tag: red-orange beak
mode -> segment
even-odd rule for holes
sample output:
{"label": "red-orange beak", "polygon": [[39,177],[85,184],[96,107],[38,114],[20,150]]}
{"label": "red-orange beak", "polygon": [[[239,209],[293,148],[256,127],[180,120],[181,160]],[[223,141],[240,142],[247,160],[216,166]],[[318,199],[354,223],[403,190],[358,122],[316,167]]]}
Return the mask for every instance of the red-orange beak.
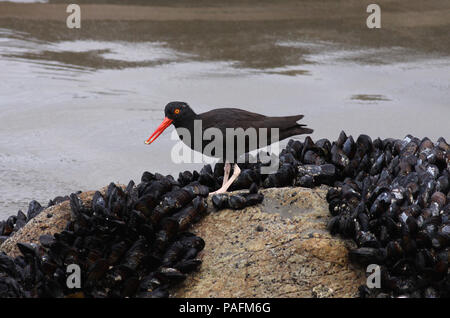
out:
{"label": "red-orange beak", "polygon": [[145,142],[145,144],[150,144],[157,139],[162,132],[174,121],[168,118],[166,116],[164,120],[160,125],[155,131]]}

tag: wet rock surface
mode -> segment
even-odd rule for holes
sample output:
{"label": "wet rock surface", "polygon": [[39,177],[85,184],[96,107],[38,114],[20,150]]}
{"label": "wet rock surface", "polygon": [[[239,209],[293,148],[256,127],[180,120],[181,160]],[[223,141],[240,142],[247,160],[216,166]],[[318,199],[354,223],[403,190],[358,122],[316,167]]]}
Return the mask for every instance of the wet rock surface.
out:
{"label": "wet rock surface", "polygon": [[354,243],[330,235],[326,228],[329,218],[328,205],[325,198],[327,191],[326,187],[311,189],[294,187],[290,188],[264,189],[260,192],[264,195],[264,201],[260,204],[239,210],[225,209],[217,212],[214,208],[210,208],[211,213],[194,226],[192,232],[204,239],[206,244],[199,257],[203,262],[201,268],[187,279],[173,294],[174,297],[354,297],[358,295],[358,286],[365,281],[365,274],[349,262],[348,255],[349,248],[355,247]]}

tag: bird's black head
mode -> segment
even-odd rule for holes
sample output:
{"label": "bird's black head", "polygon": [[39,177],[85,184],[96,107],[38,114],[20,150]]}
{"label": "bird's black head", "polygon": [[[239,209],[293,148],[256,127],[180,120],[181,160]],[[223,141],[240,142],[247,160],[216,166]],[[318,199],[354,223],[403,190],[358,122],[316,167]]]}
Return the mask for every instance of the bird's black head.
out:
{"label": "bird's black head", "polygon": [[147,139],[146,144],[150,144],[168,127],[172,124],[177,128],[180,127],[187,127],[191,125],[196,117],[197,116],[194,111],[190,108],[188,104],[184,102],[175,101],[167,104],[165,108],[165,118],[164,120],[151,136]]}
{"label": "bird's black head", "polygon": [[179,126],[182,122],[188,120],[192,120],[195,115],[194,111],[193,111],[187,103],[178,101],[168,103],[165,107],[165,117],[166,117],[173,121],[173,123],[175,127]]}

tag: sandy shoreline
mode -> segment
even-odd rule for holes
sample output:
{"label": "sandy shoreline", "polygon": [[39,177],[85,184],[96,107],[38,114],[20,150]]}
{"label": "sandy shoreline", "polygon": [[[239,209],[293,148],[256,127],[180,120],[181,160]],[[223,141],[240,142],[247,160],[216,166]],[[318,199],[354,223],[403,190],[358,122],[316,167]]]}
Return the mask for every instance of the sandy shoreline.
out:
{"label": "sandy shoreline", "polygon": [[[194,1],[184,5],[177,2],[172,6],[163,6],[160,1],[153,0],[146,5],[126,5],[81,3],[82,29],[73,30],[67,29],[65,22],[68,15],[66,11],[67,4],[40,4],[0,3],[0,28],[9,28],[29,33],[38,39],[49,41],[58,41],[80,39],[120,41],[166,41],[174,49],[216,60],[241,60],[248,56],[244,64],[253,67],[274,67],[293,63],[293,59],[288,57],[292,51],[284,48],[261,46],[260,42],[272,37],[282,40],[286,37],[335,42],[348,47],[386,48],[393,47],[402,47],[429,54],[450,56],[450,41],[448,41],[448,31],[450,27],[450,2],[434,0],[425,2],[418,0],[405,2],[397,1],[379,1],[382,11],[382,29],[368,29],[366,25],[366,7],[369,3],[354,0],[342,2],[328,1],[280,1],[276,3],[247,1],[240,3],[233,2],[225,7],[221,1]],[[261,63],[259,55],[267,56],[269,53],[280,61],[273,63]]]}
{"label": "sandy shoreline", "polygon": [[[344,20],[359,19],[363,21],[368,15],[365,11],[365,5],[359,1],[347,1],[343,3],[320,1],[302,1],[298,2],[288,1],[282,1],[275,4],[265,3],[253,5],[246,4],[238,5],[237,4],[214,6],[181,7],[149,5],[145,6],[135,5],[101,4],[80,4],[82,11],[82,19],[91,20],[121,20],[130,21],[137,20],[160,21],[190,21],[195,20],[218,21],[259,21],[296,20]],[[390,28],[403,27],[443,26],[449,24],[450,14],[450,5],[439,1],[427,1],[426,5],[417,0],[408,2],[408,5],[400,5],[399,1],[381,1],[382,11],[383,27]],[[28,4],[0,2],[0,18],[13,18],[47,20],[65,20],[68,14],[66,12],[67,4],[46,4],[36,3]]]}
{"label": "sandy shoreline", "polygon": [[[119,5],[81,4],[82,20],[111,20],[134,21],[142,20],[153,21],[191,21],[196,20],[213,21],[250,21],[273,20],[287,20],[299,18],[299,14],[320,14],[320,9],[313,8],[305,11],[297,6],[288,6],[266,5],[257,8],[246,6],[216,8],[206,7],[184,8],[178,8],[158,6],[139,6],[133,5],[125,6]],[[15,18],[45,20],[64,21],[68,15],[66,11],[67,4],[18,4],[0,3],[0,18],[8,17]]]}

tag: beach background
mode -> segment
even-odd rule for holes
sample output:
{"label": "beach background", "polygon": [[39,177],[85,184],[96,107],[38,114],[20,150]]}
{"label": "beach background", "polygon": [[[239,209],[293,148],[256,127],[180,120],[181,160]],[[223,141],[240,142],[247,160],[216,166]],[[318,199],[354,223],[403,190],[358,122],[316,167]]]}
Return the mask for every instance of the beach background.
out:
{"label": "beach background", "polygon": [[[28,202],[34,199],[45,205],[52,198],[77,191],[97,189],[111,182],[128,183],[132,178],[137,184],[144,170],[177,176],[180,171],[199,169],[203,164],[174,164],[171,159],[171,148],[178,141],[169,139],[173,128],[169,128],[151,147],[143,143],[162,120],[164,106],[171,100],[187,101],[197,113],[220,107],[237,107],[269,115],[306,115],[302,121],[315,130],[312,139],[327,138],[334,141],[341,130],[354,136],[364,133],[374,138],[402,138],[408,134],[435,140],[441,136],[450,140],[450,2],[445,0],[377,1],[381,8],[382,29],[368,29],[366,25],[368,1],[355,0],[343,1],[320,0],[298,1],[215,0],[169,1],[156,0],[133,1],[0,1],[0,220],[27,208]],[[74,2],[81,6],[81,29],[68,29],[66,7]]]}

